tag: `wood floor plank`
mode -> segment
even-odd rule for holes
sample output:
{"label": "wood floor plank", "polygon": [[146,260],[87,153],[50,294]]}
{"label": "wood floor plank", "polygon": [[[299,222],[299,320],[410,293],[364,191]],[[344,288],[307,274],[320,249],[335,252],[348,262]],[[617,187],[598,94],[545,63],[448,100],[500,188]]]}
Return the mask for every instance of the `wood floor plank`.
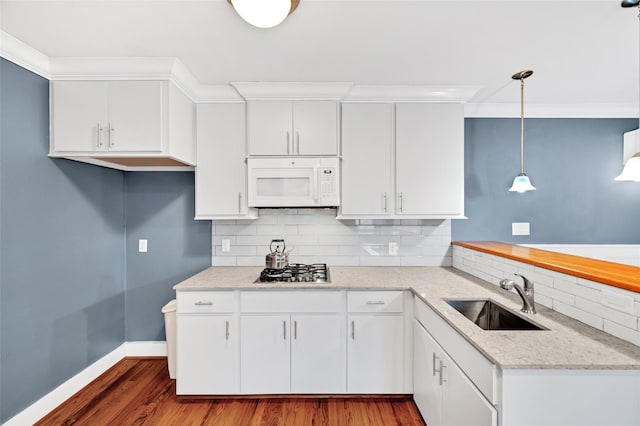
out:
{"label": "wood floor plank", "polygon": [[199,425],[224,426],[402,426],[421,426],[425,425],[411,398],[389,398],[307,397],[277,397],[199,398],[192,399],[175,396],[175,380],[169,379],[165,359],[132,359],[126,358],[117,364],[40,420],[36,425],[41,426],[59,425],[90,426],[100,425],[179,426]]}

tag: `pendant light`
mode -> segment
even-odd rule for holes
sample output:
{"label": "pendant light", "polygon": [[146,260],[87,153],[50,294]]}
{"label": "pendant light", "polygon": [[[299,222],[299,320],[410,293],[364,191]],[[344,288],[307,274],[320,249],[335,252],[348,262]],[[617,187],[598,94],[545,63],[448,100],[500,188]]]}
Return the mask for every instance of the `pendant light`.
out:
{"label": "pendant light", "polygon": [[[640,106],[639,109],[639,129],[634,132],[628,132],[631,133],[635,133],[635,135],[630,135],[632,139],[628,138],[625,133],[624,152],[629,151],[629,147],[634,147],[630,155],[624,155],[622,159],[626,161],[622,173],[615,178],[616,181],[631,181],[640,182],[640,152],[636,152],[633,156],[633,150],[639,150],[640,142],[638,138],[640,138]],[[620,3],[623,8],[636,7],[640,6],[640,0],[624,0]],[[640,22],[640,7],[638,17]],[[639,94],[639,104],[640,102],[640,92]]]}
{"label": "pendant light", "polygon": [[520,161],[520,173],[515,177],[512,185],[509,191],[521,193],[537,189],[531,184],[530,178],[524,173],[524,80],[533,74],[533,70],[523,70],[512,75],[512,79],[516,80],[520,80],[521,84],[521,128]]}
{"label": "pendant light", "polygon": [[274,27],[283,22],[297,7],[300,0],[227,0],[234,8],[240,17],[248,23],[259,28],[269,28]]}

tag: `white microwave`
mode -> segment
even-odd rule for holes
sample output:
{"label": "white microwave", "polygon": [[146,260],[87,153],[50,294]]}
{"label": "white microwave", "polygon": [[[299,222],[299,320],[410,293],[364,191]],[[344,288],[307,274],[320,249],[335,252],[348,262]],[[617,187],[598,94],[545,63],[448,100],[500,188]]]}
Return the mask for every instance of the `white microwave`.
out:
{"label": "white microwave", "polygon": [[248,207],[330,207],[339,206],[340,202],[339,158],[331,157],[312,158],[308,157],[280,157],[276,158],[248,158]]}

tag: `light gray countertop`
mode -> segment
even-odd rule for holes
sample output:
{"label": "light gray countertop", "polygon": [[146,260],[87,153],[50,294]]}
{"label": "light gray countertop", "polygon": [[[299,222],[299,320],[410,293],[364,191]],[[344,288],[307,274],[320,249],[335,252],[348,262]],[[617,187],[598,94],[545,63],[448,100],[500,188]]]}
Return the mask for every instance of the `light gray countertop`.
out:
{"label": "light gray countertop", "polygon": [[[537,304],[538,315],[519,313],[521,302],[515,292],[506,292],[493,285],[453,268],[427,267],[330,267],[331,284],[290,283],[254,283],[263,267],[211,267],[174,286],[177,291],[282,289],[389,290],[410,290],[428,305],[491,361],[503,369],[629,369],[640,370],[640,347],[636,346]],[[470,298],[490,298],[549,330],[537,331],[487,331],[478,327],[446,303],[443,299],[465,299]]]}

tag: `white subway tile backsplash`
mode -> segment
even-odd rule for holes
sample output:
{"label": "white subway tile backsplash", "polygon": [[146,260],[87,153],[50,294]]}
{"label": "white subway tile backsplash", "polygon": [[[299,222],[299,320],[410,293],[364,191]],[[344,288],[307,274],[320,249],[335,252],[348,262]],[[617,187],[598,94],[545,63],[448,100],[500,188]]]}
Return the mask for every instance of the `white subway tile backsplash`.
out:
{"label": "white subway tile backsplash", "polygon": [[560,301],[569,305],[575,305],[575,295],[563,292],[554,288],[549,287],[541,285],[539,286],[534,286],[535,292],[535,298],[537,302],[539,295],[543,295],[551,299]]}
{"label": "white subway tile backsplash", "polygon": [[602,304],[608,307],[631,315],[635,315],[634,298],[632,294],[624,294],[623,292],[619,292],[613,291],[616,289],[608,289],[602,291]]}
{"label": "white subway tile backsplash", "polygon": [[628,328],[607,320],[605,318],[603,326],[604,331],[613,335],[620,338],[640,346],[640,331]]}
{"label": "white subway tile backsplash", "polygon": [[637,325],[637,317],[634,315],[627,314],[608,307],[596,302],[577,297],[576,299],[575,306],[580,309],[609,320],[626,327],[635,329]]}
{"label": "white subway tile backsplash", "polygon": [[[407,265],[452,266],[451,234],[450,220],[336,220],[336,209],[302,209],[260,209],[260,218],[249,223],[241,221],[214,221],[212,228],[212,265],[247,265],[258,266],[264,264],[264,257],[268,252],[271,239],[283,237],[288,248],[294,248],[289,257],[290,262],[309,263],[323,262],[332,265],[369,265],[392,266]],[[221,239],[231,239],[231,252],[221,253]],[[398,256],[389,256],[389,242],[399,243]]]}
{"label": "white subway tile backsplash", "polygon": [[569,316],[595,328],[602,330],[603,328],[603,320],[600,316],[584,311],[573,306],[568,305],[558,301],[553,300],[553,309],[565,315]]}

